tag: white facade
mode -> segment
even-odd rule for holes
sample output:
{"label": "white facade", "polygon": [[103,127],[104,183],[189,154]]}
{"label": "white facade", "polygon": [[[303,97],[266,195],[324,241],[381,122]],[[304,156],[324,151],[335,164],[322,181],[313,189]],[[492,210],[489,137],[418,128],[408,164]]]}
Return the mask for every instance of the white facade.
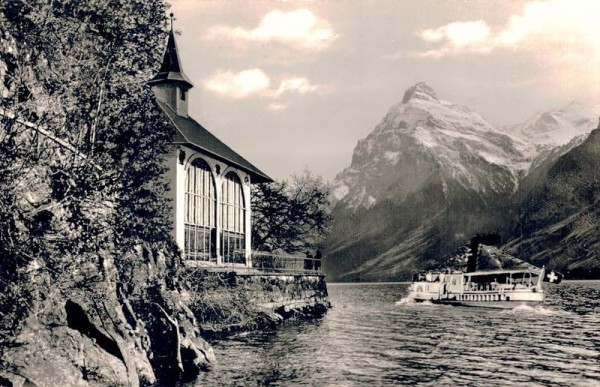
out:
{"label": "white facade", "polygon": [[155,95],[158,100],[165,103],[172,108],[178,115],[186,117],[188,116],[187,89],[179,87],[174,87],[170,85],[156,85],[153,89]]}
{"label": "white facade", "polygon": [[251,247],[251,180],[250,175],[221,161],[183,145],[178,145],[172,147],[166,158],[168,166],[167,178],[171,188],[169,195],[172,200],[172,234],[177,244],[185,255],[189,249],[186,245],[186,193],[188,169],[192,167],[192,163],[197,159],[201,159],[208,164],[214,184],[215,191],[216,207],[214,223],[216,231],[215,236],[216,260],[217,264],[231,263],[224,259],[222,248],[223,228],[222,209],[224,201],[223,186],[226,177],[230,172],[235,174],[241,183],[244,209],[244,236],[243,253],[246,266],[251,267],[250,255]]}
{"label": "white facade", "polygon": [[188,90],[194,86],[182,70],[173,31],[170,31],[164,58],[157,75],[149,82],[160,105],[177,131],[175,142],[166,153],[164,161],[167,166],[166,178],[170,188],[168,194],[171,200],[172,209],[171,220],[173,237],[183,253],[186,262],[207,263],[220,265],[225,264],[240,264],[251,267],[251,176],[257,182],[267,182],[272,180],[220,141],[188,115]]}

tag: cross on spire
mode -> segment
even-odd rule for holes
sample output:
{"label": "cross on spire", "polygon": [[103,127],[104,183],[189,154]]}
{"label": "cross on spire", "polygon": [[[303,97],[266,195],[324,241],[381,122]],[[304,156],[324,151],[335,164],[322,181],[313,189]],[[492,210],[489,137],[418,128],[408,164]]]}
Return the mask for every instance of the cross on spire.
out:
{"label": "cross on spire", "polygon": [[177,46],[175,40],[175,34],[173,28],[174,14],[170,13],[170,17],[171,29],[168,35],[167,45],[161,66],[158,73],[154,78],[149,81],[151,85],[168,83],[173,84],[177,84],[186,90],[194,86],[189,79],[184,73],[181,67]]}

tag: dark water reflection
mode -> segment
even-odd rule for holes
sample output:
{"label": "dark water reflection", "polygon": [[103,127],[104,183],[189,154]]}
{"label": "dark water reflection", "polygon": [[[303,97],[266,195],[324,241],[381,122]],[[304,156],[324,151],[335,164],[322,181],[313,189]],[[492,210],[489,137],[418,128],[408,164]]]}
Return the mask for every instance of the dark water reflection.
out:
{"label": "dark water reflection", "polygon": [[329,293],[333,307],[325,317],[316,320],[288,322],[274,331],[243,334],[213,343],[219,363],[215,370],[201,376],[197,385],[333,385],[338,386],[403,384],[416,385],[529,385],[600,386],[600,282],[567,282],[560,285],[547,287],[548,299],[542,308],[518,307],[511,310],[499,310],[411,304],[399,302],[407,291],[408,284],[329,284]]}

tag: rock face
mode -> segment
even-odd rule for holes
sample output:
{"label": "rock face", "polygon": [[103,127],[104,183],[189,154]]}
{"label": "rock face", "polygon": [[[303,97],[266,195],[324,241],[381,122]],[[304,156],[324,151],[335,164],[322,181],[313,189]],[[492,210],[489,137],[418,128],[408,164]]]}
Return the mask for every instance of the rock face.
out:
{"label": "rock face", "polygon": [[441,257],[450,253],[473,234],[483,231],[505,231],[504,236],[511,236],[506,230],[521,211],[520,199],[543,181],[546,172],[558,158],[586,139],[585,129],[591,120],[590,113],[579,104],[572,104],[561,110],[538,115],[523,124],[509,128],[496,129],[471,109],[440,100],[429,86],[421,82],[407,90],[401,103],[393,106],[371,134],[358,142],[350,166],[336,176],[332,192],[334,223],[331,235],[326,242],[325,272],[335,280],[388,280],[408,278],[410,272],[437,263]]}
{"label": "rock face", "polygon": [[[31,302],[32,311],[18,329],[18,335],[2,348],[0,379],[2,385],[70,386],[107,385],[114,386],[163,385],[192,379],[201,371],[209,368],[216,362],[212,348],[202,338],[193,314],[182,300],[180,292],[172,286],[167,286],[168,278],[163,256],[140,248],[137,254],[128,257],[133,283],[119,285],[100,276],[68,288],[57,285],[55,291]],[[28,273],[28,280],[41,289],[52,280],[48,273],[38,268]]]}
{"label": "rock face", "polygon": [[[118,284],[96,278],[85,286],[78,286],[67,293],[59,291],[44,299],[34,302],[35,308],[21,327],[17,336],[1,349],[0,385],[69,386],[111,386],[172,385],[194,381],[199,372],[210,370],[216,361],[212,348],[203,338],[232,332],[273,326],[292,316],[321,316],[330,307],[324,277],[317,275],[273,275],[256,273],[212,272],[204,270],[182,268],[178,275],[173,275],[167,267],[165,257],[141,248],[136,254],[127,258],[129,277],[136,280],[129,284]],[[50,278],[37,269],[30,272],[30,281],[41,286]],[[186,280],[176,284],[171,282],[179,278]]]}

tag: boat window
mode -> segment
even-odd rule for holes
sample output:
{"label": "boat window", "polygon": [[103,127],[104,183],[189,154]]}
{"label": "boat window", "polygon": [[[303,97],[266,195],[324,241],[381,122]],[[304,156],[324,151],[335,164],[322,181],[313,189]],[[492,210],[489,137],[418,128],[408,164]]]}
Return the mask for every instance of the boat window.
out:
{"label": "boat window", "polygon": [[439,273],[435,273],[429,272],[425,274],[425,280],[428,282],[436,282],[440,280],[440,276]]}

